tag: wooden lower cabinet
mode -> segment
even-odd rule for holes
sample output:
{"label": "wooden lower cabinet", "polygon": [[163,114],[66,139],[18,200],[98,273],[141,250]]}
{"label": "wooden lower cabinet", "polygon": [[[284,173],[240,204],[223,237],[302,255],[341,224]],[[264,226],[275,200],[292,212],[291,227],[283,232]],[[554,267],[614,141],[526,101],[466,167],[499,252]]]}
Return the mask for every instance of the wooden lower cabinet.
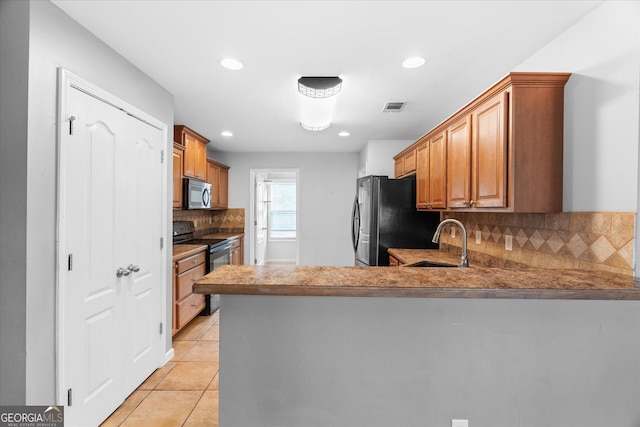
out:
{"label": "wooden lower cabinet", "polygon": [[193,294],[192,289],[193,283],[203,277],[206,273],[206,252],[204,250],[198,253],[176,260],[174,264],[173,285],[173,317],[172,334],[175,335],[205,308],[205,296],[201,294]]}
{"label": "wooden lower cabinet", "polygon": [[230,265],[244,265],[243,237],[241,235],[240,237],[231,241],[232,246],[230,252]]}

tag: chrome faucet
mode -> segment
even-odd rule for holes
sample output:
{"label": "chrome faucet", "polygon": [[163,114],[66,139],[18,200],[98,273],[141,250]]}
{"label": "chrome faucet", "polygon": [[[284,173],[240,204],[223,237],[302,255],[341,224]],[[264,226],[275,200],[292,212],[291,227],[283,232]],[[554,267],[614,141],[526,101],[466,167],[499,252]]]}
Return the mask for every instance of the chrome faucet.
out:
{"label": "chrome faucet", "polygon": [[469,267],[469,264],[467,256],[467,233],[466,229],[462,223],[458,220],[454,219],[444,219],[438,226],[432,240],[433,243],[438,243],[440,238],[441,230],[445,224],[450,223],[458,225],[462,231],[462,251],[460,263],[459,267]]}

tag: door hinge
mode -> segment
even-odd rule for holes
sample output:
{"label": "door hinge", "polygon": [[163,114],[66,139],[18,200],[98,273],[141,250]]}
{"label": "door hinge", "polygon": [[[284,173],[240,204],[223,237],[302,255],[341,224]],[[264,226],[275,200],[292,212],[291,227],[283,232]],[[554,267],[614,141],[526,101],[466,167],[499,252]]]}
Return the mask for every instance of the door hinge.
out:
{"label": "door hinge", "polygon": [[73,256],[74,255],[70,254],[68,256],[68,271],[71,271],[73,267]]}
{"label": "door hinge", "polygon": [[67,406],[72,406],[72,388],[68,389],[67,398],[68,399]]}
{"label": "door hinge", "polygon": [[74,133],[74,121],[78,118],[74,116],[70,116],[68,120],[69,120],[69,135],[73,135]]}
{"label": "door hinge", "polygon": [[159,332],[161,336],[163,333],[163,323],[161,322],[159,326]]}
{"label": "door hinge", "polygon": [[160,249],[163,249],[164,247],[164,240],[162,236],[160,239]]}
{"label": "door hinge", "polygon": [[165,151],[163,150],[161,150],[161,163],[164,163],[164,157]]}

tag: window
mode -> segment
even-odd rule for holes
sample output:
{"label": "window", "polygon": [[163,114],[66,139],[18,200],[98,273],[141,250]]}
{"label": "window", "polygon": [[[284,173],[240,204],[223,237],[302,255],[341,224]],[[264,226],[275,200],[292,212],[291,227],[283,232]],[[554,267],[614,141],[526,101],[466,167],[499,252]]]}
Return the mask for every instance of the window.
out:
{"label": "window", "polygon": [[270,204],[269,239],[296,239],[296,183],[279,183],[275,182],[270,184],[271,202]]}

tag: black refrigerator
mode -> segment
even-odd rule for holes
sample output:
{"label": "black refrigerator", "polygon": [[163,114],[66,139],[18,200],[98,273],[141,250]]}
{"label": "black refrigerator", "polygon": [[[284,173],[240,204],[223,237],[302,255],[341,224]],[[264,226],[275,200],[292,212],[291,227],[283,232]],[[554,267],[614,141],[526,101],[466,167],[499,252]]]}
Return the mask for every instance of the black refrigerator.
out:
{"label": "black refrigerator", "polygon": [[360,266],[389,266],[388,248],[421,248],[425,249],[438,248],[437,244],[432,243],[432,239],[439,222],[440,212],[421,212],[416,210],[416,184],[415,175],[400,179],[391,179],[386,176],[367,176],[357,179],[357,189],[353,207],[352,220],[352,238],[355,255],[355,265]]}

